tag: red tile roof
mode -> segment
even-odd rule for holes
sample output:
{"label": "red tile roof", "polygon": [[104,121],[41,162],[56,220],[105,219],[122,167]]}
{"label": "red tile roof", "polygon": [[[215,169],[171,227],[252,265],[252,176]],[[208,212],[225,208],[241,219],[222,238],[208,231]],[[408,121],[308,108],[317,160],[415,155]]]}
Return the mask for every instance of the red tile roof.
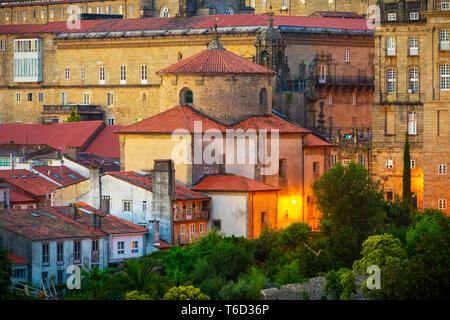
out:
{"label": "red tile roof", "polygon": [[8,184],[12,185],[18,189],[20,189],[31,195],[37,197],[42,196],[46,196],[47,192],[50,196],[50,192],[60,187],[57,184],[47,180],[27,170],[23,169],[15,169],[13,170],[0,170],[0,178],[3,178]]}
{"label": "red tile roof", "polygon": [[15,264],[25,264],[29,262],[29,260],[20,256],[16,255],[12,253],[8,252],[8,253],[7,257],[10,262],[10,263]]}
{"label": "red tile roof", "polygon": [[313,134],[308,134],[306,137],[306,147],[333,147],[334,145]]}
{"label": "red tile roof", "polygon": [[113,132],[121,129],[126,126],[111,125],[107,125],[100,133],[89,145],[85,151],[87,153],[91,153],[99,155],[105,157],[119,159],[120,157],[120,152],[119,137]]}
{"label": "red tile roof", "polygon": [[14,204],[26,202],[37,202],[37,200],[23,193],[16,190],[11,190],[10,197],[11,203]]}
{"label": "red tile roof", "polygon": [[[99,20],[82,20],[80,29],[69,29],[65,21],[49,23],[41,25],[36,24],[22,25],[4,25],[0,26],[0,34],[56,33],[114,32],[152,30],[172,30],[195,29],[212,29],[216,23],[219,28],[226,27],[249,27],[253,26],[258,27],[267,26],[267,15],[245,14],[239,14],[235,15],[225,15],[195,16],[185,19],[176,17],[172,18],[113,19]],[[291,16],[274,16],[274,26],[312,28],[335,29],[358,30],[371,31],[368,27],[365,19],[350,19],[334,18]]]}
{"label": "red tile roof", "polygon": [[[108,175],[124,181],[144,189],[152,192],[152,174],[147,171],[138,171],[140,172],[132,171],[126,172],[109,172]],[[206,195],[199,192],[196,192],[189,188],[184,186],[179,183],[176,183],[175,196],[177,200],[193,200],[210,199],[210,197]]]}
{"label": "red tile roof", "polygon": [[44,124],[7,124],[9,123],[0,124],[0,143],[11,143],[11,141],[16,144],[45,144],[57,149],[65,151],[68,146],[79,147],[85,147],[89,141],[104,125],[103,121],[82,121],[84,122]]}
{"label": "red tile roof", "polygon": [[250,61],[227,50],[221,49],[206,49],[195,54],[168,67],[157,72],[157,74],[260,74],[273,75],[277,73],[265,67]]}
{"label": "red tile roof", "polygon": [[72,183],[81,181],[86,179],[78,173],[64,166],[34,166],[33,169],[62,185],[65,186],[72,184]]}
{"label": "red tile roof", "polygon": [[178,106],[134,124],[117,132],[120,133],[172,133],[176,130],[182,129],[192,133],[194,128],[194,121],[200,121],[202,124],[202,132],[213,129],[224,132],[228,129],[241,129],[245,130],[250,129],[258,130],[262,129],[269,130],[279,130],[279,133],[308,133],[311,131],[301,127],[273,113],[268,115],[260,116],[252,116],[236,124],[228,126],[223,125],[207,117],[193,108],[188,106]]}
{"label": "red tile roof", "polygon": [[207,191],[248,192],[271,191],[276,191],[281,189],[252,179],[242,176],[223,174],[225,175],[207,175],[194,187],[192,189],[200,191]]}
{"label": "red tile roof", "polygon": [[96,167],[101,168],[103,173],[114,171],[120,171],[120,164],[119,159],[114,159],[106,157],[101,156],[93,153],[79,152],[78,154],[78,158],[76,161],[66,154],[65,157],[85,167],[85,168]]}
{"label": "red tile roof", "polygon": [[42,209],[14,209],[0,210],[0,218],[6,222],[2,227],[21,236],[29,239],[38,241],[54,239],[96,237],[106,234],[99,230],[94,229],[80,222],[61,214],[60,211],[68,210],[68,207],[53,207]]}

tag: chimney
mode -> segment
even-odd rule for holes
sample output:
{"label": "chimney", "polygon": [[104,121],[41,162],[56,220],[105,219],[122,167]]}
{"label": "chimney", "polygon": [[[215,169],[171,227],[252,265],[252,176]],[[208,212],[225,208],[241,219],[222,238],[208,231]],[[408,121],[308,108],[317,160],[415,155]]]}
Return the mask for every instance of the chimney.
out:
{"label": "chimney", "polygon": [[110,213],[110,197],[108,196],[101,196],[101,204],[100,208],[103,214],[109,215]]}
{"label": "chimney", "polygon": [[101,219],[102,217],[94,211],[94,213],[90,215],[90,225],[92,228],[100,230],[101,228]]}
{"label": "chimney", "polygon": [[69,146],[71,147],[67,147],[67,152],[68,156],[74,160],[74,161],[78,161],[78,151],[79,153],[78,147]]}
{"label": "chimney", "polygon": [[174,164],[171,159],[166,159],[164,160],[155,160],[154,162],[152,178],[152,187],[154,193],[161,194],[175,195],[175,173]]}
{"label": "chimney", "polygon": [[89,204],[92,206],[96,209],[100,209],[101,207],[101,168],[93,166],[89,168],[90,189],[89,192]]}
{"label": "chimney", "polygon": [[159,220],[154,220],[154,245],[159,245],[160,243],[159,226]]}

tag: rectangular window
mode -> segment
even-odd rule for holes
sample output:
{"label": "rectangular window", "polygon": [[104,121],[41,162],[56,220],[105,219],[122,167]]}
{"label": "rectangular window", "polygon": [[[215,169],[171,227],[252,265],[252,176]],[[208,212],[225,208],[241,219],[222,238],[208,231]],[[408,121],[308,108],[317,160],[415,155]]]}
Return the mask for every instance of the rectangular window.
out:
{"label": "rectangular window", "polygon": [[69,80],[70,78],[70,68],[65,68],[65,74],[64,72],[65,78],[65,80]]}
{"label": "rectangular window", "polygon": [[395,21],[397,20],[397,16],[396,13],[388,13],[388,21]]}
{"label": "rectangular window", "polygon": [[6,41],[0,41],[0,50],[2,50],[2,51],[6,49]]}
{"label": "rectangular window", "polygon": [[441,29],[439,33],[440,45],[440,50],[443,51],[448,51],[450,50],[449,31],[448,29]]}
{"label": "rectangular window", "polygon": [[261,214],[261,230],[265,228],[268,224],[268,220],[267,213],[266,211],[262,211]]}
{"label": "rectangular window", "polygon": [[66,105],[68,102],[68,96],[66,92],[62,92],[61,95],[61,103],[62,105]]}
{"label": "rectangular window", "polygon": [[445,164],[439,164],[438,167],[438,174],[441,175],[446,175],[447,173],[447,165]]}
{"label": "rectangular window", "polygon": [[334,166],[336,164],[337,160],[337,156],[336,154],[332,154],[331,156],[330,154],[330,166]]}
{"label": "rectangular window", "polygon": [[205,233],[205,223],[200,223],[199,226],[199,232],[201,233]]}
{"label": "rectangular window", "polygon": [[73,256],[74,264],[78,264],[81,263],[81,241],[74,241],[73,244]]}
{"label": "rectangular window", "polygon": [[357,95],[354,91],[354,93],[352,93],[352,104],[354,107],[357,103]]}
{"label": "rectangular window", "polygon": [[445,210],[447,209],[447,200],[445,199],[439,199],[438,204],[438,209]]}
{"label": "rectangular window", "polygon": [[58,270],[57,273],[57,282],[58,284],[62,284],[64,281],[64,270]]}
{"label": "rectangular window", "polygon": [[313,172],[318,173],[320,170],[320,166],[319,162],[313,162]]}
{"label": "rectangular window", "polygon": [[387,161],[386,159],[386,168],[390,169],[393,168],[393,161],[392,159],[388,159]]}
{"label": "rectangular window", "polygon": [[102,8],[103,9],[104,8],[100,7],[97,7],[97,14],[102,14],[103,12]]}
{"label": "rectangular window", "polygon": [[328,95],[328,101],[329,105],[332,105],[333,103],[333,94],[330,92]]}
{"label": "rectangular window", "polygon": [[18,269],[14,269],[13,276],[14,278],[25,279],[26,277],[26,270],[25,268],[22,268]]}
{"label": "rectangular window", "polygon": [[408,111],[408,134],[411,135],[416,135],[417,133],[417,127],[416,112],[414,111]]}
{"label": "rectangular window", "polygon": [[279,159],[279,166],[278,171],[279,179],[286,179],[286,159]]}
{"label": "rectangular window", "polygon": [[387,93],[395,93],[396,91],[396,70],[387,70],[386,73],[386,77],[387,83],[386,85],[387,89]]}
{"label": "rectangular window", "polygon": [[41,19],[44,19],[45,17],[45,11],[43,10],[41,10]]}
{"label": "rectangular window", "polygon": [[107,93],[107,104],[108,106],[113,105],[114,105],[114,93]]}
{"label": "rectangular window", "polygon": [[50,18],[53,19],[54,17],[54,11],[52,8],[50,11]]}
{"label": "rectangular window", "polygon": [[108,118],[108,125],[114,125],[114,118]]}
{"label": "rectangular window", "polygon": [[419,37],[415,36],[409,38],[409,55],[412,56],[416,56],[418,55],[419,43]]}
{"label": "rectangular window", "polygon": [[366,165],[366,157],[363,155],[358,155],[358,163],[364,166]]}
{"label": "rectangular window", "polygon": [[88,93],[84,93],[83,96],[83,104],[85,105],[89,105],[90,103],[90,94]]}
{"label": "rectangular window", "polygon": [[120,66],[120,84],[126,84],[126,67],[127,66],[124,65]]}
{"label": "rectangular window", "polygon": [[186,226],[185,225],[181,225],[180,228],[180,234],[184,235],[185,233],[186,235]]}
{"label": "rectangular window", "polygon": [[216,229],[218,231],[222,230],[221,229],[221,219],[215,219],[214,221],[213,219],[212,227]]}
{"label": "rectangular window", "polygon": [[148,74],[147,65],[141,65],[141,83],[143,84],[147,84],[148,78]]}
{"label": "rectangular window", "polygon": [[25,10],[23,13],[23,20],[26,20],[27,16],[27,12]]}
{"label": "rectangular window", "polygon": [[99,250],[99,240],[97,239],[93,240],[92,241],[92,252],[98,252]]}
{"label": "rectangular window", "polygon": [[42,77],[42,39],[15,39],[14,42],[14,82],[37,82],[41,81]]}
{"label": "rectangular window", "polygon": [[57,264],[59,264],[63,263],[64,257],[64,243],[62,242],[58,242],[57,245]]}
{"label": "rectangular window", "polygon": [[104,67],[100,67],[99,70],[99,83],[101,84],[105,84],[105,69]]}
{"label": "rectangular window", "polygon": [[190,234],[193,235],[195,234],[195,224],[190,224]]}
{"label": "rectangular window", "polygon": [[27,93],[27,101],[32,102],[33,100],[33,93]]}
{"label": "rectangular window", "polygon": [[130,3],[129,10],[130,15],[133,15],[134,11],[134,7],[132,3],[131,5]]}
{"label": "rectangular window", "polygon": [[441,2],[441,10],[450,10],[450,2]]}
{"label": "rectangular window", "polygon": [[117,244],[117,254],[119,254],[120,255],[125,253],[124,242],[125,241],[118,241]]}
{"label": "rectangular window", "polygon": [[113,7],[111,6],[107,6],[107,14],[113,14]]}
{"label": "rectangular window", "polygon": [[131,212],[132,202],[133,201],[128,200],[124,200],[123,203],[123,212]]}
{"label": "rectangular window", "polygon": [[43,92],[39,92],[38,97],[39,102],[43,102],[44,100],[44,93]]}
{"label": "rectangular window", "polygon": [[319,83],[326,83],[326,66],[324,65],[320,65],[318,66],[319,74]]}
{"label": "rectangular window", "polygon": [[142,212],[147,212],[147,201],[142,201]]}
{"label": "rectangular window", "polygon": [[64,8],[60,8],[60,18],[64,18]]}
{"label": "rectangular window", "polygon": [[41,277],[43,281],[46,281],[48,278],[48,272],[41,272]]}
{"label": "rectangular window", "polygon": [[396,54],[396,38],[394,37],[388,37],[386,40],[386,46],[387,50],[386,55],[389,56],[395,56]]}
{"label": "rectangular window", "polygon": [[387,191],[386,194],[386,199],[389,200],[393,200],[393,192],[391,191]]}
{"label": "rectangular window", "polygon": [[342,162],[343,165],[346,166],[352,161],[349,159],[343,159]]}
{"label": "rectangular window", "polygon": [[21,102],[21,93],[16,93],[16,102]]}
{"label": "rectangular window", "polygon": [[415,163],[416,165],[415,160],[411,159],[410,162],[410,167],[411,169],[415,169]]}
{"label": "rectangular window", "polygon": [[49,263],[49,244],[47,243],[42,243],[42,264],[44,265],[48,265]]}
{"label": "rectangular window", "polygon": [[86,80],[86,76],[85,67],[81,67],[80,72],[80,76],[81,80]]}
{"label": "rectangular window", "polygon": [[350,50],[346,49],[345,52],[344,60],[345,62],[349,62],[350,60]]}
{"label": "rectangular window", "polygon": [[443,64],[441,65],[440,66],[440,90],[450,90],[450,64]]}
{"label": "rectangular window", "polygon": [[138,253],[139,251],[139,245],[138,241],[132,241],[131,244],[131,253]]}
{"label": "rectangular window", "polygon": [[409,72],[409,86],[408,93],[417,93],[419,90],[419,73],[418,69],[410,69]]}
{"label": "rectangular window", "polygon": [[411,12],[410,15],[410,20],[419,20],[419,12]]}

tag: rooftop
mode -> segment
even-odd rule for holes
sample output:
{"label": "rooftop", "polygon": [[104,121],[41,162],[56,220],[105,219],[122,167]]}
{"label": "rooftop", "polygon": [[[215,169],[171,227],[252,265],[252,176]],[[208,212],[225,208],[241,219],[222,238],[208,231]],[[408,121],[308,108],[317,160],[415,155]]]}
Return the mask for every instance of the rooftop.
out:
{"label": "rooftop", "polygon": [[221,49],[206,49],[195,54],[168,67],[157,72],[157,74],[260,74],[273,75],[277,73],[265,67],[250,61],[227,50]]}
{"label": "rooftop", "polygon": [[226,126],[208,117],[192,107],[186,106],[177,106],[166,111],[124,128],[117,133],[172,133],[176,130],[184,129],[193,134],[194,130],[194,121],[198,121],[202,123],[202,132],[213,129],[224,132],[228,129],[241,129],[246,130],[251,129],[258,130],[262,129],[269,130],[279,130],[279,133],[310,133],[310,130],[301,127],[273,113],[266,115],[248,117],[248,118],[233,125]]}
{"label": "rooftop", "polygon": [[252,179],[243,176],[239,176],[228,174],[223,174],[221,175],[207,175],[192,189],[200,191],[215,191],[238,192],[251,192],[272,191],[276,191],[281,189]]}
{"label": "rooftop", "polygon": [[78,152],[78,158],[76,161],[66,154],[65,157],[87,168],[94,167],[102,168],[102,172],[104,173],[112,171],[120,171],[120,164],[119,159],[115,159],[102,156],[92,153],[82,152]]}
{"label": "rooftop", "polygon": [[36,197],[41,196],[45,196],[51,192],[59,187],[59,185],[41,177],[27,170],[23,169],[15,169],[13,170],[0,170],[0,178],[3,178],[5,182],[17,188],[22,190],[31,195]]}
{"label": "rooftop", "polygon": [[[150,171],[129,171],[125,172],[109,172],[108,175],[124,181],[149,191],[152,191],[152,175]],[[194,191],[191,189],[180,184],[176,182],[175,195],[176,200],[195,200],[210,199],[210,197],[206,195],[199,192]]]}
{"label": "rooftop", "polygon": [[331,143],[329,143],[321,138],[311,133],[306,136],[306,147],[332,147],[335,146]]}
{"label": "rooftop", "polygon": [[[36,24],[22,25],[0,25],[0,34],[18,34],[51,33],[59,34],[58,38],[68,38],[87,37],[91,38],[102,37],[132,37],[162,35],[182,35],[192,33],[212,33],[212,28],[217,24],[219,33],[234,32],[259,32],[268,25],[268,16],[264,14],[237,14],[235,15],[220,15],[194,16],[186,19],[177,17],[167,18],[116,19],[96,20],[81,20],[81,29],[69,29],[65,21],[48,23],[40,25]],[[309,32],[357,32],[372,36],[374,31],[369,29],[365,19],[352,19],[294,16],[274,16],[273,25],[282,29],[287,28],[287,32],[295,30]]]}
{"label": "rooftop", "polygon": [[36,202],[36,199],[33,198],[23,193],[16,190],[11,190],[10,196],[10,200],[13,205],[17,203],[30,202]]}
{"label": "rooftop", "polygon": [[66,186],[81,180],[85,180],[85,178],[78,173],[64,166],[34,166],[33,169],[62,185],[62,186]]}
{"label": "rooftop", "polygon": [[96,138],[92,141],[84,152],[90,153],[109,158],[120,159],[120,148],[118,136],[113,132],[121,129],[125,127],[125,126],[112,125],[108,125],[100,132]]}
{"label": "rooftop", "polygon": [[10,262],[10,263],[15,264],[25,264],[29,262],[29,260],[20,256],[16,255],[12,253],[8,252],[8,253],[7,257]]}

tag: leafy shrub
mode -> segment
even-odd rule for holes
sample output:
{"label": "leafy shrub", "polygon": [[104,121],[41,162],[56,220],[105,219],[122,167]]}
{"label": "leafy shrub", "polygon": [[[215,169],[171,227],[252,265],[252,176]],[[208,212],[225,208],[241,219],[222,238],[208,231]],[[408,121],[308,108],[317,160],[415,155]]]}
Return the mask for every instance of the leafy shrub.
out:
{"label": "leafy shrub", "polygon": [[174,287],[167,292],[164,296],[164,300],[209,300],[210,298],[206,295],[201,292],[201,290],[192,286],[177,286],[179,287]]}

